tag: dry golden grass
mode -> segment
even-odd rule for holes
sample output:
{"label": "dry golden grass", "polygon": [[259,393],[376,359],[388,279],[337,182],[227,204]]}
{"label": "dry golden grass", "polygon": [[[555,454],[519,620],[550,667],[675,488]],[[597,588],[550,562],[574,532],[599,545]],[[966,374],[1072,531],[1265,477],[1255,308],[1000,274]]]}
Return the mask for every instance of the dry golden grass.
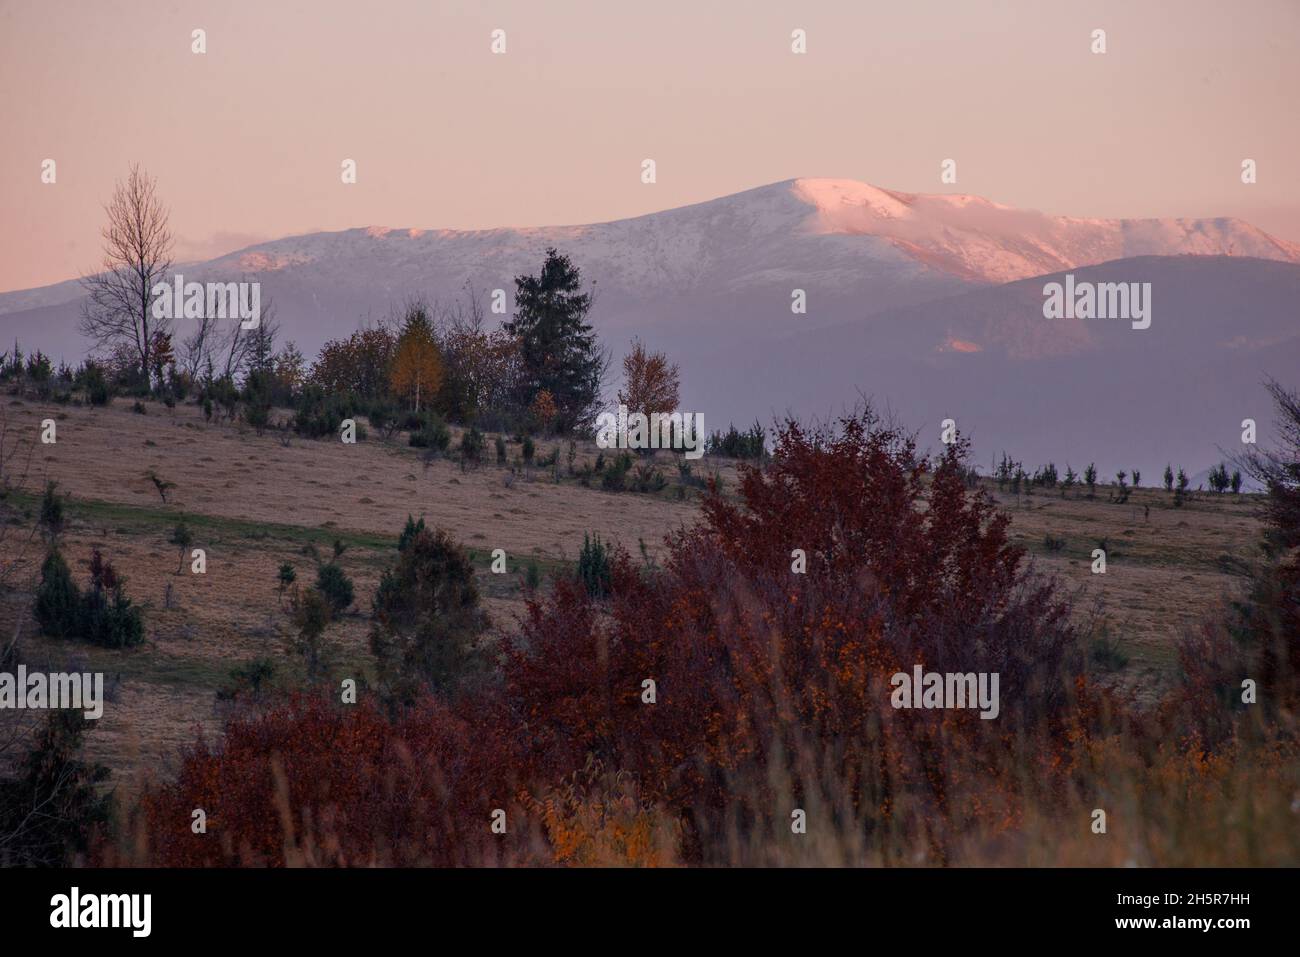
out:
{"label": "dry golden grass", "polygon": [[[214,732],[223,716],[215,696],[235,666],[261,656],[275,660],[282,682],[302,681],[302,665],[286,646],[289,627],[274,582],[281,561],[296,565],[300,584],[313,581],[314,563],[303,549],[313,541],[326,557],[335,536],[350,545],[341,563],[356,585],[356,606],[327,632],[338,674],[367,674],[367,615],[371,597],[408,513],[447,530],[474,551],[489,613],[498,629],[506,629],[521,610],[524,563],[537,559],[545,575],[575,560],[585,532],[597,532],[638,556],[643,541],[652,558],[660,553],[664,533],[695,518],[699,493],[616,494],[582,486],[567,476],[566,444],[541,440],[538,457],[559,446],[562,481],[556,485],[549,469],[535,468],[507,483],[507,471],[490,464],[466,471],[446,458],[424,465],[421,451],[372,436],[354,446],[295,438],[286,448],[274,434],[204,423],[197,408],[146,403],[147,415],[135,414],[124,399],[103,410],[6,400],[10,427],[36,438],[42,418],[57,420],[58,443],[38,447],[26,488],[23,522],[34,522],[38,488],[48,477],[71,497],[63,552],[83,585],[91,549],[99,548],[128,579],[127,594],[147,606],[145,646],[118,652],[41,638],[28,623],[22,651],[30,666],[103,670],[113,686],[113,703],[87,740],[87,756],[110,766],[119,789],[134,792],[144,771],[166,774],[199,728]],[[1173,676],[1175,642],[1238,586],[1232,564],[1250,558],[1260,534],[1248,497],[1202,495],[1178,510],[1163,491],[1140,489],[1124,506],[1110,503],[1102,486],[1094,499],[1039,489],[1029,496],[1006,495],[989,485],[1013,519],[1012,536],[1031,551],[1039,569],[1080,592],[1079,613],[1086,616],[1098,601],[1106,630],[1128,661],[1114,679],[1151,700]],[[173,525],[184,516],[207,555],[207,575],[176,574],[178,551],[168,540]],[[20,561],[18,581],[30,589],[40,564],[39,548],[2,558]],[[696,475],[715,470],[734,488],[735,466],[705,459],[696,465]],[[0,624],[10,627],[25,602],[22,594],[0,602]],[[498,546],[508,553],[508,575],[488,574],[489,552]],[[1091,574],[1091,552],[1104,538],[1108,554],[1107,575]],[[147,475],[151,471],[176,485],[165,505]],[[596,457],[589,443],[579,448],[578,467]],[[1059,553],[1044,548],[1048,534],[1066,541]],[[659,464],[672,482],[677,471],[666,455]]]}
{"label": "dry golden grass", "polygon": [[[1163,689],[1174,674],[1176,639],[1196,629],[1206,617],[1215,615],[1221,603],[1245,587],[1241,575],[1257,552],[1262,533],[1252,496],[1196,494],[1192,501],[1177,509],[1164,489],[1140,488],[1122,505],[1108,499],[1114,492],[1099,485],[1094,499],[1037,488],[1030,496],[1000,493],[992,482],[988,485],[1012,519],[1011,538],[1029,550],[1039,571],[1056,577],[1065,587],[1079,590],[1077,610],[1082,617],[1096,612],[1109,640],[1129,659],[1119,678],[1147,701]],[[1107,559],[1106,574],[1092,573],[1092,551],[1104,543]],[[1061,551],[1051,552],[1044,544],[1048,535],[1066,542]]]}
{"label": "dry golden grass", "polygon": [[[408,448],[403,440],[386,444],[374,437],[350,446],[337,441],[295,440],[284,448],[274,434],[257,435],[239,427],[205,425],[196,406],[168,410],[159,403],[147,403],[148,415],[137,415],[121,400],[106,409],[29,405],[9,408],[11,424],[21,428],[28,424],[35,436],[40,420],[59,416],[57,444],[41,447],[39,467],[75,497],[142,506],[162,505],[147,472],[177,484],[168,504],[169,511],[395,536],[408,514],[423,515],[428,523],[447,528],[472,547],[505,548],[511,556],[574,557],[584,531],[598,530],[636,551],[639,538],[655,551],[665,529],[692,518],[694,508],[679,503],[550,483],[546,469],[532,468],[532,478],[506,487],[505,471],[490,464],[468,472],[444,458],[425,468],[419,450]],[[538,457],[560,442],[538,441]],[[519,458],[519,446],[511,444],[511,459]],[[587,447],[582,458],[594,458],[594,447]]]}

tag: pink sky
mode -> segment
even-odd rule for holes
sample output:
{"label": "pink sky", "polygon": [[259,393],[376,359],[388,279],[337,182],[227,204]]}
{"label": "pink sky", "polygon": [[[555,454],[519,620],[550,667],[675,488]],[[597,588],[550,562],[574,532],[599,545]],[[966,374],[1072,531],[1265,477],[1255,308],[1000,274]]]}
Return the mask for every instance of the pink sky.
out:
{"label": "pink sky", "polygon": [[[72,278],[98,264],[102,205],[132,160],[144,163],[170,206],[179,259],[204,258],[291,233],[365,226],[468,228],[595,222],[643,214],[800,176],[845,177],[904,191],[976,193],[1006,204],[1077,216],[1238,216],[1291,241],[1300,239],[1300,133],[1294,96],[1300,88],[1300,4],[1294,0],[1061,2],[712,2],[556,2],[552,0],[205,2],[0,0],[0,291]],[[939,183],[939,163],[950,156],[959,163],[956,186]],[[1258,162],[1259,183],[1240,183],[1240,162],[1249,156]],[[358,161],[358,184],[340,183],[340,162]],[[808,54],[790,53],[790,32],[807,30]],[[1089,52],[1092,29],[1107,30],[1108,53]],[[658,183],[640,183],[640,162],[656,159]],[[41,184],[41,161],[57,160],[57,184]],[[490,53],[490,32],[505,29],[508,53]],[[207,54],[190,51],[194,28],[207,30]]]}

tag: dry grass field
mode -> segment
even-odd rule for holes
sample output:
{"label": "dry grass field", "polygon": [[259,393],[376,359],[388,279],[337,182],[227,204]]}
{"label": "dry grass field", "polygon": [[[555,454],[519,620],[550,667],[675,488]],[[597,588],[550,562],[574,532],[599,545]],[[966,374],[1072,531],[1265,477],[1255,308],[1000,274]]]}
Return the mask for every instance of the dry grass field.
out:
{"label": "dry grass field", "polygon": [[[506,469],[495,465],[490,434],[485,465],[468,469],[445,457],[429,462],[400,435],[386,443],[373,434],[354,445],[257,434],[241,425],[205,423],[197,408],[146,403],[143,415],[121,398],[106,408],[46,405],[4,398],[9,429],[34,439],[44,418],[57,422],[57,443],[35,447],[24,490],[13,496],[18,523],[0,559],[16,563],[20,593],[5,596],[0,611],[6,631],[24,611],[43,556],[38,540],[19,550],[36,520],[40,489],[48,478],[69,496],[63,550],[79,583],[85,583],[91,549],[100,549],[127,579],[127,594],[146,607],[146,643],[137,649],[117,651],[41,638],[32,620],[24,623],[23,655],[29,667],[106,672],[112,703],[87,739],[87,756],[112,768],[114,785],[124,794],[137,790],[143,773],[168,774],[182,745],[219,726],[224,707],[216,696],[235,667],[261,657],[276,661],[278,684],[302,682],[304,666],[288,647],[289,625],[275,579],[281,562],[293,563],[302,582],[314,575],[313,545],[327,557],[336,538],[348,546],[340,562],[357,587],[354,607],[327,631],[336,670],[365,676],[371,666],[367,643],[369,602],[408,514],[445,528],[472,550],[495,629],[508,630],[523,608],[525,566],[534,561],[542,574],[569,574],[586,532],[594,532],[653,562],[668,531],[694,520],[700,492],[678,486],[676,465],[666,455],[659,463],[670,483],[660,493],[612,492],[584,486],[568,472],[567,443],[539,440],[539,458],[560,447],[559,468]],[[1083,492],[1036,489],[1029,495],[1004,494],[988,485],[1012,519],[1012,537],[1028,549],[1037,568],[1078,594],[1077,611],[1098,629],[1098,662],[1116,684],[1132,690],[1139,701],[1154,699],[1175,673],[1175,642],[1236,589],[1260,534],[1249,496],[1199,494],[1179,509],[1164,490],[1140,489],[1122,506],[1101,485],[1091,500]],[[182,517],[207,555],[207,574],[177,573],[179,550],[168,539]],[[715,472],[734,489],[736,466],[707,457],[696,463],[695,475]],[[1107,574],[1091,574],[1091,551],[1100,545],[1108,552]],[[507,552],[508,573],[490,574],[491,551]],[[164,503],[148,473],[175,484]],[[593,462],[597,449],[579,446],[575,465]],[[519,445],[509,443],[509,460],[519,460]]]}

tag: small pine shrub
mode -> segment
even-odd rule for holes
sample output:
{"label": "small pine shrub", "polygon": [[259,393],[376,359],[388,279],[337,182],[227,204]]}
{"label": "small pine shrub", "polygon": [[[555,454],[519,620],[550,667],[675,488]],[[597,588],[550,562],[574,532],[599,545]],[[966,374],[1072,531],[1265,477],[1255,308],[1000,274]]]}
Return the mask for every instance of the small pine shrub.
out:
{"label": "small pine shrub", "polygon": [[194,539],[193,533],[182,519],[174,528],[169,541],[178,547],[179,556],[177,574],[182,571],[186,552],[190,547]]}
{"label": "small pine shrub", "polygon": [[439,416],[429,416],[419,429],[411,432],[408,442],[411,447],[428,449],[434,452],[443,453],[450,447],[451,439],[451,433],[444,421]]}
{"label": "small pine shrub", "polygon": [[647,465],[638,465],[633,475],[632,484],[636,491],[644,493],[650,493],[659,491],[666,487],[667,481],[660,469]]}
{"label": "small pine shrub", "polygon": [[110,648],[125,648],[137,646],[144,641],[143,614],[124,593],[125,581],[98,550],[93,550],[91,562],[91,586],[83,596],[79,627],[81,635],[93,644]]}
{"label": "small pine shrub", "polygon": [[91,406],[107,406],[111,400],[112,394],[110,386],[100,367],[88,362],[84,374],[84,384],[87,400]]}
{"label": "small pine shrub", "polygon": [[1220,494],[1227,490],[1232,483],[1225,464],[1221,462],[1210,470],[1208,481],[1211,489],[1216,493]]}
{"label": "small pine shrub", "polygon": [[332,562],[320,566],[318,570],[316,588],[325,599],[332,617],[336,617],[352,605],[354,598],[353,583],[336,563]]}
{"label": "small pine shrub", "polygon": [[74,636],[79,622],[81,610],[81,598],[66,562],[56,549],[51,549],[42,565],[40,583],[37,590],[34,611],[42,632],[52,637],[67,638]]}
{"label": "small pine shrub", "polygon": [[478,464],[481,460],[485,445],[485,439],[476,427],[472,427],[462,434],[460,449],[463,461],[473,464]]}
{"label": "small pine shrub", "polygon": [[371,404],[366,414],[370,423],[385,441],[389,440],[401,426],[403,422],[403,412],[391,401],[380,399]]}
{"label": "small pine shrub", "polygon": [[1104,671],[1120,671],[1128,664],[1129,657],[1120,650],[1118,638],[1109,641],[1104,630],[1102,634],[1091,642],[1089,650],[1089,659],[1093,665]]}
{"label": "small pine shrub", "polygon": [[625,490],[627,477],[633,465],[633,457],[627,453],[623,453],[607,465],[602,475],[602,488],[608,491],[620,492]]}
{"label": "small pine shrub", "polygon": [[426,527],[423,516],[416,522],[409,514],[406,523],[399,537],[398,546],[398,551],[405,551],[413,539],[421,532],[425,530]]}
{"label": "small pine shrub", "polygon": [[284,562],[279,566],[277,579],[278,591],[278,595],[282,600],[284,592],[296,581],[296,571],[293,565],[288,562]]}
{"label": "small pine shrub", "polygon": [[[264,432],[270,421],[270,406],[260,401],[245,406],[243,414],[246,424],[255,430],[259,436]],[[171,404],[174,405],[174,399]]]}
{"label": "small pine shrub", "polygon": [[611,550],[606,544],[602,543],[598,535],[590,536],[584,534],[584,543],[579,556],[577,574],[578,579],[589,595],[595,598],[603,598],[609,595],[612,583]]}
{"label": "small pine shrub", "polygon": [[[324,630],[333,616],[333,600],[318,589],[295,590],[292,602],[292,620],[299,633],[290,642],[291,648],[303,657],[309,679],[316,679],[323,672],[326,649]],[[347,583],[349,595],[351,590],[351,584]],[[321,569],[334,567],[338,566],[328,565]]]}
{"label": "small pine shrub", "polygon": [[51,480],[47,482],[42,500],[39,521],[47,536],[52,542],[63,530],[65,520],[63,499],[57,495],[57,483]]}
{"label": "small pine shrub", "polygon": [[232,669],[229,673],[230,680],[216,692],[217,700],[234,701],[244,698],[258,698],[264,690],[272,684],[276,669],[275,662],[269,658],[258,658],[249,661],[242,665]]}
{"label": "small pine shrub", "polygon": [[[321,438],[337,435],[344,419],[352,417],[353,403],[347,398],[332,394],[328,395],[318,385],[304,387],[299,396],[293,421],[293,429],[300,435],[311,438]],[[205,416],[209,415],[210,401],[206,399],[204,405]],[[362,437],[362,430],[358,428],[358,439]]]}

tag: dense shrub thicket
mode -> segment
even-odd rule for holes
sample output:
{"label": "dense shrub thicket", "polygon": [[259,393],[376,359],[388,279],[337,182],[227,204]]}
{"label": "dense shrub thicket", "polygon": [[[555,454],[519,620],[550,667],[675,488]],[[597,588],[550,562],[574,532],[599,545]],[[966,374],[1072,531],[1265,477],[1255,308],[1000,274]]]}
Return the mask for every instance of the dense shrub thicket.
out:
{"label": "dense shrub thicket", "polygon": [[144,640],[143,612],[125,595],[125,581],[97,549],[92,552],[89,587],[83,592],[76,585],[65,560],[56,548],[52,547],[43,563],[33,611],[42,631],[52,637],[75,638],[105,647],[122,648],[138,645]]}

